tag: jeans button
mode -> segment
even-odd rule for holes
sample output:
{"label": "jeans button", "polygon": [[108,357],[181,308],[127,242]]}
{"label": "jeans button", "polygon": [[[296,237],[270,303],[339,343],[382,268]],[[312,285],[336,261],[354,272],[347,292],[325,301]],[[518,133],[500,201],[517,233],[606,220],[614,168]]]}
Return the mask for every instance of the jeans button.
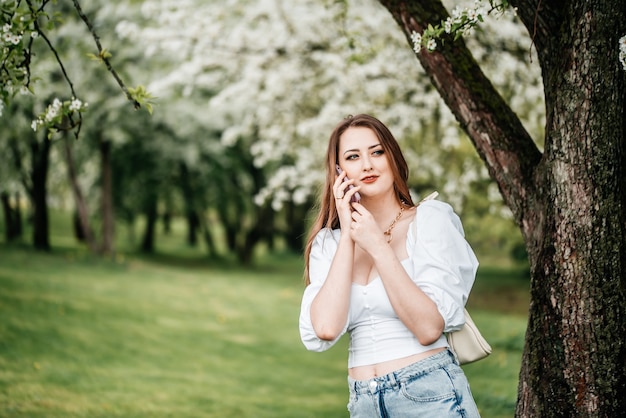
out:
{"label": "jeans button", "polygon": [[377,388],[377,382],[375,381],[371,381],[369,385],[372,392],[376,390]]}

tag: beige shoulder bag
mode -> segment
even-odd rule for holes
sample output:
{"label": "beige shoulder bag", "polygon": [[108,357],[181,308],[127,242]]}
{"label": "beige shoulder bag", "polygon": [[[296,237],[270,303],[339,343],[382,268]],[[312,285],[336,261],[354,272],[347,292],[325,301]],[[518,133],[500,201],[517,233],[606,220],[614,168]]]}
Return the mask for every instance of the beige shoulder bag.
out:
{"label": "beige shoulder bag", "polygon": [[[448,333],[446,335],[448,343],[451,349],[456,355],[460,364],[466,364],[480,360],[488,356],[492,351],[491,347],[481,334],[477,327],[470,316],[468,311],[464,308],[465,318],[465,324],[460,330]],[[439,193],[435,192],[423,199],[420,203],[426,200],[430,200],[437,197]],[[417,228],[414,221],[414,232],[417,238]]]}

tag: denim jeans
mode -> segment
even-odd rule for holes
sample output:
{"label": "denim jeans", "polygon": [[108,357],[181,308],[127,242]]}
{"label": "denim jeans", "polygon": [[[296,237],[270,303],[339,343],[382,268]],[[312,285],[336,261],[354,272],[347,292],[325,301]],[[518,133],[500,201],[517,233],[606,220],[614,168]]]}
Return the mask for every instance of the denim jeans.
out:
{"label": "denim jeans", "polygon": [[350,389],[350,398],[348,409],[352,418],[376,417],[385,418],[407,418],[411,417],[430,418],[462,417],[471,418],[479,418],[480,416],[470,390],[468,382],[453,353],[446,350],[394,372],[368,380],[358,381],[348,377]]}

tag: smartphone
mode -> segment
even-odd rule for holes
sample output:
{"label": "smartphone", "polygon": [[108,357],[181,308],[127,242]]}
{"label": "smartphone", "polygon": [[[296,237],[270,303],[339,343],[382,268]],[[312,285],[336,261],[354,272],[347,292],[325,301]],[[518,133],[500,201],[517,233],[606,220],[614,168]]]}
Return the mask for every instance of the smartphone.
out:
{"label": "smartphone", "polygon": [[[359,192],[355,192],[350,201],[353,202],[359,203],[361,198]],[[342,172],[343,172],[339,165],[336,165],[336,171],[339,176]],[[353,185],[349,185],[348,188],[348,190],[352,189],[354,187]],[[344,182],[348,180],[348,179],[347,175],[343,180]]]}

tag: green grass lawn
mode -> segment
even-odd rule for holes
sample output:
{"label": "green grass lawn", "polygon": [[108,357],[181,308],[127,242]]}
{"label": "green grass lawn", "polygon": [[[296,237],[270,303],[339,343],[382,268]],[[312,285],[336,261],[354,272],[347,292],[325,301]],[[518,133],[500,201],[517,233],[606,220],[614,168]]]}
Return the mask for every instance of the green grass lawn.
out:
{"label": "green grass lawn", "polygon": [[[219,263],[197,257],[161,256],[150,257],[118,256],[115,262],[98,259],[68,248],[44,255],[23,247],[0,245],[0,417],[347,417],[347,339],[326,353],[308,353],[299,340],[297,321],[302,290],[300,258],[294,255],[263,256],[254,268],[247,269],[231,263]],[[483,361],[464,367],[483,418],[509,417],[513,415],[527,310],[526,280],[513,271],[482,268],[468,307],[495,352]]]}

